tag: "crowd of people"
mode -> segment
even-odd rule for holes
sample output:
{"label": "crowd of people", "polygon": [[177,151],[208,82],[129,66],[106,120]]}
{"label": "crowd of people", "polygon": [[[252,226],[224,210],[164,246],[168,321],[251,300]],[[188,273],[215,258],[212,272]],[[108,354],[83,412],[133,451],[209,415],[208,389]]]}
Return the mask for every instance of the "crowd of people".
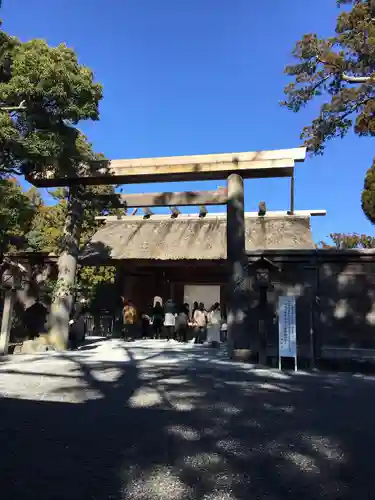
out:
{"label": "crowd of people", "polygon": [[206,342],[213,346],[218,346],[222,340],[225,340],[225,334],[226,326],[225,319],[222,315],[218,301],[207,311],[203,302],[194,302],[191,312],[189,304],[185,303],[179,306],[174,303],[172,299],[168,299],[163,306],[160,301],[156,301],[154,306],[148,311],[142,311],[138,312],[135,306],[131,300],[123,300],[123,339],[128,340],[139,338],[152,338],[156,339],[165,338],[168,340],[176,340],[182,342],[188,342],[192,333],[195,343],[202,344]]}
{"label": "crowd of people", "polygon": [[[219,346],[222,341],[226,340],[226,321],[220,309],[220,305],[217,301],[207,310],[203,302],[194,302],[191,311],[188,303],[177,305],[170,298],[162,305],[161,300],[156,300],[154,306],[147,311],[138,311],[136,307],[131,300],[122,299],[123,306],[122,313],[122,336],[124,340],[133,340],[143,338],[174,340],[185,343],[193,339],[196,344],[202,344],[206,342],[213,346]],[[69,325],[69,348],[74,351],[84,342],[86,331],[85,314],[87,310],[87,301],[82,297],[77,300],[73,308]]]}

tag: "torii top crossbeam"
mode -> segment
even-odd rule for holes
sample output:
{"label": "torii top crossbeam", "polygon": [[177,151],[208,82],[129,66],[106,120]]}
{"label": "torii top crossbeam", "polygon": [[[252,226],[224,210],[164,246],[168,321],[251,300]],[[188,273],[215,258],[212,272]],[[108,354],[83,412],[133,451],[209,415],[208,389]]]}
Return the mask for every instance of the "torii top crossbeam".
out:
{"label": "torii top crossbeam", "polygon": [[164,182],[177,181],[212,180],[224,179],[232,173],[238,173],[244,178],[262,178],[293,177],[295,162],[305,161],[306,153],[306,148],[289,149],[252,152],[183,156],[102,161],[88,168],[84,168],[71,176],[65,176],[56,175],[52,169],[44,174],[31,175],[28,179],[34,185],[40,187],[66,186],[72,184],[90,185]]}

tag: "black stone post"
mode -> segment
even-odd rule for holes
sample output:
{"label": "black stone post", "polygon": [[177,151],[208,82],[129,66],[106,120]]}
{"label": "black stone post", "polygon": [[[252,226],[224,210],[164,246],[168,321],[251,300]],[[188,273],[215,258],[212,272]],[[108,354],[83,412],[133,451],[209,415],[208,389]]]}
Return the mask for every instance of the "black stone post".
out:
{"label": "black stone post", "polygon": [[6,291],[4,297],[4,301],[2,317],[1,321],[0,344],[0,355],[4,355],[8,354],[8,350],[10,334],[13,314],[13,310],[16,298],[16,292],[13,288]]}
{"label": "black stone post", "polygon": [[229,353],[231,357],[248,357],[244,351],[248,346],[246,341],[245,322],[247,307],[247,296],[246,292],[247,280],[247,261],[245,251],[245,229],[244,206],[244,183],[242,177],[237,174],[231,174],[227,180],[228,193],[227,214],[227,249],[228,271],[228,313],[227,317],[228,331],[228,341]]}
{"label": "black stone post", "polygon": [[20,289],[21,281],[21,276],[18,271],[12,269],[8,269],[3,272],[5,273],[0,273],[0,285],[2,285],[5,290],[1,322],[0,339],[0,355],[4,355],[8,354],[9,342],[13,315],[13,311],[17,296],[17,289]]}
{"label": "black stone post", "polygon": [[268,305],[267,288],[269,287],[262,285],[259,289],[259,313],[260,317],[258,321],[259,333],[259,340],[258,361],[260,365],[265,366],[267,363],[267,315]]}

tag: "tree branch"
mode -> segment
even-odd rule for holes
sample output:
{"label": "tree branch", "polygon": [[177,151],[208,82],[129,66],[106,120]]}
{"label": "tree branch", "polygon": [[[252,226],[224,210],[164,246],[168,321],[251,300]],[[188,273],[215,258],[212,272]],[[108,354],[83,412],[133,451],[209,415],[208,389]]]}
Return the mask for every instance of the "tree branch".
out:
{"label": "tree branch", "polygon": [[340,116],[340,120],[343,120],[354,112],[361,106],[365,104],[373,98],[369,97],[365,99],[357,103],[356,103],[348,110],[341,115]]}
{"label": "tree branch", "polygon": [[375,82],[375,76],[353,76],[342,73],[341,76],[343,80],[349,83],[355,84],[366,83],[372,80]]}
{"label": "tree branch", "polygon": [[317,62],[319,62],[325,66],[330,66],[334,69],[336,69],[336,72],[341,75],[341,78],[348,83],[356,84],[360,84],[370,82],[368,81],[374,80],[375,82],[375,75],[367,76],[355,76],[349,75],[344,72],[336,65],[332,64],[332,62],[330,62],[326,61],[319,56],[317,56]]}
{"label": "tree branch", "polygon": [[24,100],[17,106],[1,106],[0,104],[0,111],[11,112],[17,111],[26,110],[25,100]]}
{"label": "tree branch", "polygon": [[310,90],[312,92],[313,92],[329,79],[332,75],[328,74],[330,75],[327,75],[316,83]]}

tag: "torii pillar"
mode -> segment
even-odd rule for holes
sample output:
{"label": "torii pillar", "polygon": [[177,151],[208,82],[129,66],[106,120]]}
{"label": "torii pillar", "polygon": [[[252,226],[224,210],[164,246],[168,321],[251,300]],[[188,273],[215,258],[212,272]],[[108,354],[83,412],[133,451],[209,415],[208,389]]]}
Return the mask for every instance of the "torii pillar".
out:
{"label": "torii pillar", "polygon": [[245,322],[248,308],[246,291],[248,282],[247,263],[245,247],[245,224],[244,201],[244,182],[242,177],[238,174],[230,174],[227,180],[228,193],[227,210],[227,250],[228,272],[228,306],[227,311],[228,339],[229,353],[231,357],[245,356],[243,349],[249,348],[246,339]]}

